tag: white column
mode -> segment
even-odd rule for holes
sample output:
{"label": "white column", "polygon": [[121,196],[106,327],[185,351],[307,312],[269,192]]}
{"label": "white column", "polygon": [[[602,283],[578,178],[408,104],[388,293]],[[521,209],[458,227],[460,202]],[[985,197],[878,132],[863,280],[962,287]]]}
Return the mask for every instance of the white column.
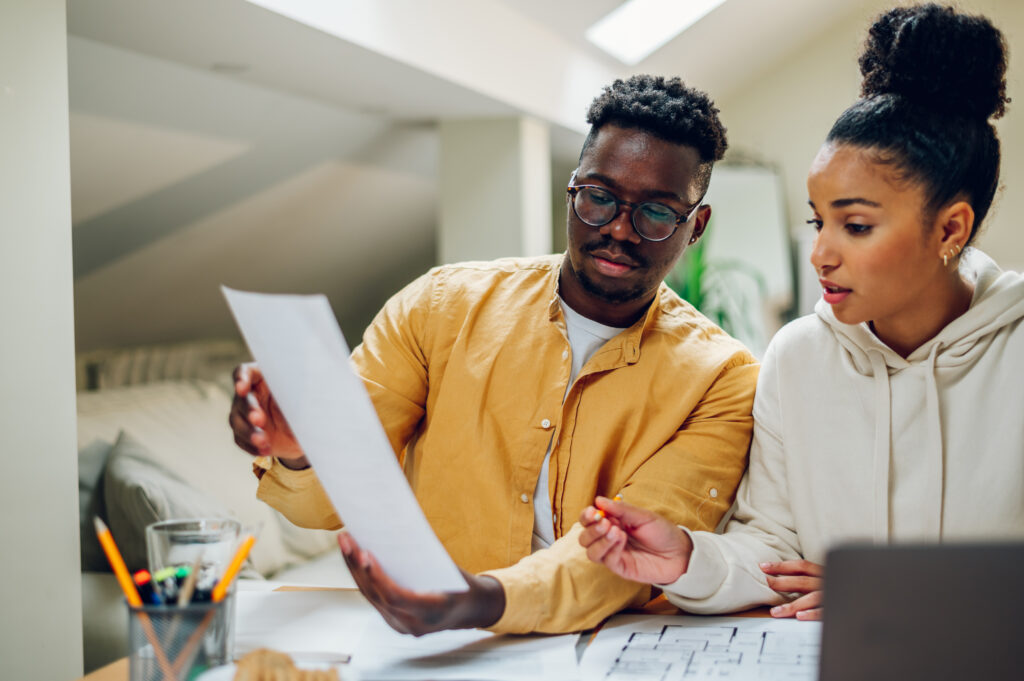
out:
{"label": "white column", "polygon": [[439,262],[444,263],[514,256],[540,255],[552,252],[550,175],[551,171],[550,132],[546,124],[529,117],[443,121],[440,126],[440,206],[438,242]]}
{"label": "white column", "polygon": [[82,675],[82,626],[78,518],[68,112],[66,0],[7,0],[0,4],[0,174],[0,425],[2,464],[0,483],[0,679],[65,681]]}

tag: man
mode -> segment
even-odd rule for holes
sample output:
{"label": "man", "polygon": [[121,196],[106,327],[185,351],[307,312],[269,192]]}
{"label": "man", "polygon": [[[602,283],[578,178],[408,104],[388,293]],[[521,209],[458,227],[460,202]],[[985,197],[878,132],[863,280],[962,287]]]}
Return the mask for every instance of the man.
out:
{"label": "man", "polygon": [[[611,85],[593,103],[587,117],[592,126],[568,189],[568,249],[564,255],[451,265],[433,269],[392,298],[374,320],[352,357],[427,518],[470,584],[466,593],[430,594],[409,592],[393,583],[374,560],[343,532],[338,541],[359,588],[395,629],[416,634],[448,628],[482,627],[509,633],[572,631],[590,627],[624,607],[644,604],[651,587],[627,581],[588,561],[575,520],[596,495],[615,496],[656,510],[684,526],[713,529],[729,507],[745,465],[757,364],[747,351],[661,284],[684,250],[704,233],[712,210],[701,203],[713,164],[725,152],[725,131],[709,98],[676,80],[637,76]],[[334,529],[342,525],[284,422],[258,370],[244,366],[236,372],[236,395],[230,419],[239,446],[262,457],[258,495],[299,525]]]}

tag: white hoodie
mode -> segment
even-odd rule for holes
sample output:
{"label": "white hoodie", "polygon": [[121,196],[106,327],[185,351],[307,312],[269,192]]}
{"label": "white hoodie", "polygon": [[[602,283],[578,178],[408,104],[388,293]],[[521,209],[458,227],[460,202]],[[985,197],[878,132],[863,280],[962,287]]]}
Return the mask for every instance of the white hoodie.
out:
{"label": "white hoodie", "polygon": [[821,564],[831,545],[852,539],[878,542],[1024,538],[1024,275],[1003,271],[982,252],[970,248],[961,259],[961,273],[976,284],[970,309],[905,359],[880,342],[866,324],[848,325],[835,319],[830,305],[819,300],[815,313],[788,324],[772,339],[761,370],[754,406],[755,425],[748,471],[739,488],[735,515],[722,535],[691,531],[695,547],[687,573],[665,589],[670,601],[687,611],[701,613],[728,612],[785,600],[769,587],[757,563],[803,557]]}

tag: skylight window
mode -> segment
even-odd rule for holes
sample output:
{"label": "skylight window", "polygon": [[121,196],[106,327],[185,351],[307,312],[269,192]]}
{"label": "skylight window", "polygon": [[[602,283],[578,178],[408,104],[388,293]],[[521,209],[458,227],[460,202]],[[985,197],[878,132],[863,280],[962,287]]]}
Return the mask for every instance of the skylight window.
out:
{"label": "skylight window", "polygon": [[628,0],[587,30],[585,35],[588,40],[626,64],[635,65],[698,21],[726,0]]}

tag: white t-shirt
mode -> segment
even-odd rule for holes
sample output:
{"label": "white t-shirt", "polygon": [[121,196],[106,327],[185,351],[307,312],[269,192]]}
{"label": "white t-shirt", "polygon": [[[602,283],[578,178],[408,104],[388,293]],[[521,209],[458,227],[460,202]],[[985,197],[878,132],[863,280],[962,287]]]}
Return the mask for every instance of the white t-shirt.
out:
{"label": "white t-shirt", "polygon": [[[559,301],[565,320],[571,355],[571,373],[566,389],[566,394],[585,364],[595,352],[624,329],[604,325],[583,316],[573,310],[559,297]],[[551,451],[550,439],[533,497],[535,519],[532,542],[532,552],[547,547],[554,542],[554,519],[548,492],[548,473]]]}

